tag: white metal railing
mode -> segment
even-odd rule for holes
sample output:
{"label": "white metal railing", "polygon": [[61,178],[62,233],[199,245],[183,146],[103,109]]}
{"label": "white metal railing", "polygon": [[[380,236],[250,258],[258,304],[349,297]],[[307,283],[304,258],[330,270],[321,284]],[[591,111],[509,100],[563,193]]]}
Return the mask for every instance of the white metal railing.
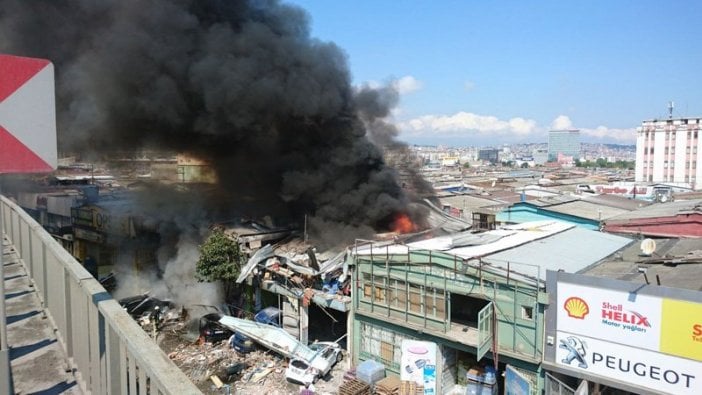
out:
{"label": "white metal railing", "polygon": [[202,394],[198,389],[98,282],[33,219],[18,206],[4,196],[0,196],[0,228],[12,242],[32,279],[41,302],[55,326],[57,338],[77,371],[76,379],[84,392],[96,394]]}

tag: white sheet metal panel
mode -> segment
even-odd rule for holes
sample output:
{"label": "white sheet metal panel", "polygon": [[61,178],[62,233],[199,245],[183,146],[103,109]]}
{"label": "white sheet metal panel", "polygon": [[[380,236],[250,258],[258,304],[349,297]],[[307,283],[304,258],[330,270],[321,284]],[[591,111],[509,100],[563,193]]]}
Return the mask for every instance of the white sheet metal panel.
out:
{"label": "white sheet metal panel", "polygon": [[497,239],[496,241],[470,246],[455,248],[451,248],[455,239],[451,236],[443,236],[404,245],[393,244],[385,246],[376,244],[363,246],[356,249],[356,255],[407,254],[409,250],[422,250],[441,251],[468,259],[480,256],[484,256],[508,249],[537,240],[548,237],[574,227],[575,225],[557,221],[534,221],[507,226],[483,233],[483,238]]}

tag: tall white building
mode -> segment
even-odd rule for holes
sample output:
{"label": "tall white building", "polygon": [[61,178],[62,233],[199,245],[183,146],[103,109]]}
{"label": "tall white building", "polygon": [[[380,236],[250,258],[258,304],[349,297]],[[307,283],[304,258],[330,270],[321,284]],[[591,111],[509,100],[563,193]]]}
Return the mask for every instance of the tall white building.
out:
{"label": "tall white building", "polygon": [[635,182],[658,182],[673,183],[700,189],[702,178],[702,146],[699,134],[702,127],[702,118],[671,118],[671,119],[643,121],[642,126],[637,129],[636,165],[635,176]]}
{"label": "tall white building", "polygon": [[555,130],[549,131],[548,150],[548,155],[549,161],[556,161],[559,153],[560,154],[573,157],[576,160],[580,158],[581,147],[580,138],[580,132],[576,128],[571,130]]}

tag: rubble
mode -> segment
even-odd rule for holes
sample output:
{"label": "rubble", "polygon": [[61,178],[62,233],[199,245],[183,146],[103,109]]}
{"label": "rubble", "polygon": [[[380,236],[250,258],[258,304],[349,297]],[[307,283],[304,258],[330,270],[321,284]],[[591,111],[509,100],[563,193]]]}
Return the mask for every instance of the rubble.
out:
{"label": "rubble", "polygon": [[[284,374],[289,360],[269,351],[255,350],[246,354],[239,354],[224,341],[214,344],[200,340],[195,342],[184,341],[183,335],[187,331],[184,322],[174,322],[162,327],[157,339],[160,346],[166,354],[191,380],[205,394],[260,394],[299,395],[304,387],[287,381]],[[338,363],[329,375],[308,388],[315,394],[337,394],[344,377],[344,363]]]}

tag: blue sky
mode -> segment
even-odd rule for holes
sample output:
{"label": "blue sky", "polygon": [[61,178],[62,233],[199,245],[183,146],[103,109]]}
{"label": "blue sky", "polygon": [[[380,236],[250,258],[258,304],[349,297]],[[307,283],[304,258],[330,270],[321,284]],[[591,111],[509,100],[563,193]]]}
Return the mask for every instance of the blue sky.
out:
{"label": "blue sky", "polygon": [[291,0],[310,14],[312,36],[323,41],[335,42],[346,53],[354,85],[396,83],[401,92],[400,102],[393,114],[393,120],[400,130],[400,139],[412,144],[483,145],[524,142],[546,142],[546,131],[552,128],[579,128],[584,141],[629,144],[635,144],[635,129],[643,120],[667,116],[668,101],[675,102],[674,117],[702,116],[702,1],[511,1]]}

